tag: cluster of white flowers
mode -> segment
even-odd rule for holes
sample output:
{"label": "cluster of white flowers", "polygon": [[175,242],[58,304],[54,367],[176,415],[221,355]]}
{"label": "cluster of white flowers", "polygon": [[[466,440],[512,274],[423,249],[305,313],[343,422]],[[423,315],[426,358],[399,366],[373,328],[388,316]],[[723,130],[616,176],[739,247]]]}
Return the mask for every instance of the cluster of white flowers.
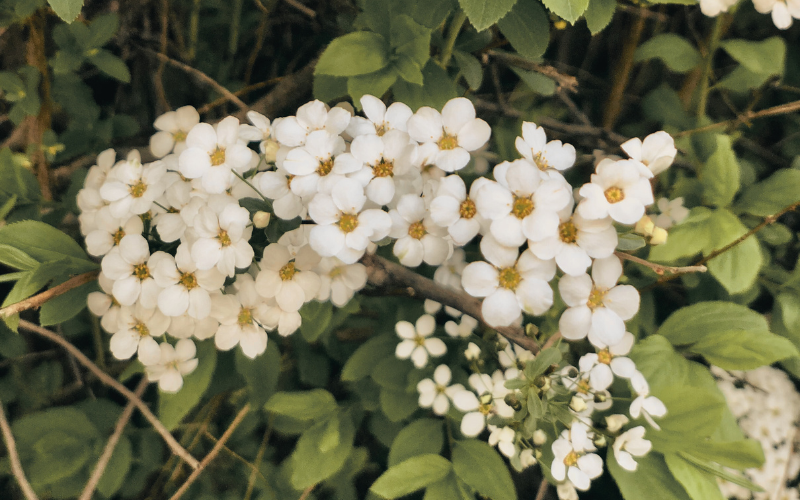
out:
{"label": "cluster of white flowers", "polygon": [[[426,106],[415,112],[400,102],[387,107],[372,95],[360,99],[366,117],[356,116],[346,105],[330,108],[317,100],[303,105],[294,116],[273,120],[250,111],[248,126],[229,116],[215,125],[200,122],[197,112],[187,106],[158,118],[150,152],[161,159],[143,165],[137,153],[117,162],[113,150],[101,153],[78,197],[81,227],[90,254],[102,258],[101,291],[89,296],[90,307],[111,335],[111,351],[119,360],[136,356],[163,391],[179,391],[185,375],[197,367],[195,340],[213,339],[220,351],[238,347],[251,359],[266,351],[269,330],[285,337],[300,328],[300,307],[314,299],[344,306],[368,281],[361,257],[387,244],[401,264],[437,266],[433,279],[442,286],[482,298],[481,318],[472,318],[448,307],[443,329],[451,343],[469,343],[464,355],[474,371],[463,384],[452,384],[451,367],[442,363],[418,384],[419,404],[441,416],[455,408],[462,414],[461,432],[476,437],[488,428],[490,441],[520,469],[536,463],[547,435],[511,423],[525,395],[513,383],[526,380],[525,366],[537,358],[519,346],[501,345],[492,374],[483,373],[484,353],[470,338],[481,320],[495,328],[523,324],[524,315],[543,316],[556,304],[555,288],[567,307],[559,321],[560,335],[571,341],[588,340],[596,351],[583,356],[575,366],[549,371],[534,381],[543,397],[563,396],[576,421],[552,444],[556,459],[551,470],[562,491],[586,490],[602,468],[592,419],[611,407],[609,390],[615,377],[627,379],[634,397],[628,413],[633,421],[642,418],[653,427],[666,410],[627,356],[634,339],[624,326],[639,310],[638,290],[624,283],[622,263],[614,254],[620,230],[629,232],[648,218],[645,210],[654,203],[650,179],[670,166],[677,152],[672,138],[663,131],[621,145],[630,158],[607,157],[599,161],[589,182],[574,190],[563,175],[576,161],[575,147],[546,137],[544,129],[526,121],[515,145],[522,158],[494,166],[493,179],[464,174],[474,152],[486,147],[491,131],[466,97],[450,100],[440,112]],[[426,371],[431,359],[444,357],[448,346],[437,334],[437,314],[442,304],[426,300],[425,313],[415,323],[397,322],[397,356]],[[650,450],[641,425],[622,430],[629,418],[617,414],[608,426],[619,465],[634,471],[635,459]],[[266,244],[264,227],[299,218],[304,223]],[[477,238],[483,259],[468,263],[463,247]],[[679,200],[660,209],[673,222],[682,217]],[[651,245],[658,238],[651,227]]]}
{"label": "cluster of white flowers", "polygon": [[[755,10],[763,14],[770,14],[773,22],[778,29],[785,30],[792,26],[794,19],[800,19],[800,1],[796,0],[753,0]],[[712,17],[717,17],[721,12],[726,12],[738,3],[738,0],[700,0],[701,11],[707,16]]]}
{"label": "cluster of white flowers", "polygon": [[741,486],[725,481],[719,481],[724,497],[745,500],[800,500],[800,491],[797,486],[789,486],[800,473],[800,456],[796,451],[800,442],[797,435],[797,426],[800,421],[800,396],[791,380],[783,371],[766,366],[747,372],[729,372],[713,366],[711,371],[717,378],[719,387],[727,399],[730,408],[746,436],[761,442],[766,462],[760,469],[748,469],[745,474],[749,480],[763,488],[764,492],[753,492]]}

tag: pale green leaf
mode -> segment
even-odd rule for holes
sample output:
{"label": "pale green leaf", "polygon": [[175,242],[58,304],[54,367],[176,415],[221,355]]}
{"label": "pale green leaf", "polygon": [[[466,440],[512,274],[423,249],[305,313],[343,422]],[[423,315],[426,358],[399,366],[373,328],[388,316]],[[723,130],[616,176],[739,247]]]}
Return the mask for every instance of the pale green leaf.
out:
{"label": "pale green leaf", "polygon": [[726,206],[731,203],[740,186],[740,169],[737,158],[732,147],[732,141],[728,135],[716,135],[716,150],[706,163],[700,170],[700,178],[704,188],[704,198],[708,203],[719,206]]}
{"label": "pale green leaf", "polygon": [[185,376],[181,390],[174,394],[161,392],[159,398],[159,418],[167,429],[171,430],[178,426],[185,416],[199,403],[210,384],[215,370],[217,358],[217,350],[214,345],[213,341],[197,342],[197,353],[198,365],[195,371]]}
{"label": "pale green leaf", "polygon": [[775,36],[762,41],[755,41],[740,39],[732,39],[724,40],[720,45],[730,56],[749,70],[755,73],[765,75],[782,75],[784,71],[786,51],[786,43],[782,38]]}
{"label": "pale green leaf", "polygon": [[790,205],[800,201],[800,170],[788,169],[781,169],[768,178],[750,186],[745,189],[735,204],[733,208],[755,215],[765,217],[776,213]]}
{"label": "pale green leaf", "polygon": [[410,494],[445,478],[452,469],[451,463],[443,457],[433,454],[425,454],[413,457],[391,467],[378,478],[370,487],[370,491],[385,499],[394,499]]}
{"label": "pale green leaf", "polygon": [[588,27],[592,35],[595,35],[602,31],[612,21],[617,5],[617,0],[590,0],[589,6],[584,14]]}
{"label": "pale green leaf", "polygon": [[517,52],[528,59],[538,59],[545,53],[550,40],[550,25],[548,17],[545,11],[539,3],[535,1],[518,0],[510,12],[500,19],[497,24],[502,34],[506,37]]}
{"label": "pale green leaf", "polygon": [[589,0],[545,0],[543,3],[549,10],[569,23],[575,23],[587,9],[589,5]]}
{"label": "pale green leaf", "polygon": [[496,450],[483,441],[473,440],[457,441],[452,450],[452,458],[453,468],[457,476],[468,485],[482,495],[495,500],[516,500],[516,491],[510,474],[506,465]]}
{"label": "pale green leaf", "polygon": [[634,61],[639,62],[655,58],[661,59],[667,66],[672,71],[683,73],[689,71],[698,65],[701,61],[701,57],[699,52],[691,43],[681,36],[671,33],[663,33],[652,38],[638,47],[635,54]]}
{"label": "pale green leaf", "polygon": [[388,464],[390,467],[398,464],[414,456],[426,454],[440,454],[444,442],[443,431],[443,420],[423,418],[412,422],[401,430],[397,435],[392,443],[388,458]]}
{"label": "pale green leaf", "polygon": [[360,31],[341,36],[333,40],[321,55],[315,67],[315,75],[350,76],[362,75],[375,72],[385,67],[388,63],[388,44],[385,38],[379,34],[365,31]]}
{"label": "pale green leaf", "polygon": [[468,17],[470,22],[477,31],[482,31],[493,25],[509,12],[518,0],[459,0],[459,4]]}
{"label": "pale green leaf", "polygon": [[671,473],[687,492],[691,498],[699,500],[726,500],[721,492],[715,476],[696,467],[691,463],[676,454],[666,454],[664,458],[667,465]]}
{"label": "pale green leaf", "polygon": [[83,6],[83,0],[48,0],[48,2],[55,13],[64,21],[71,24],[79,15]]}

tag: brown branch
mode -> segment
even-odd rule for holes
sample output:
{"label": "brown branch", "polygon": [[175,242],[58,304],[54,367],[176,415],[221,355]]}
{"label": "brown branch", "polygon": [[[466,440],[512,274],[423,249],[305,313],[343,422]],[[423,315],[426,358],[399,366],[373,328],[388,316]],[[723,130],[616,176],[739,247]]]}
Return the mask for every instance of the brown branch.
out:
{"label": "brown branch", "polygon": [[283,0],[288,4],[312,19],[316,19],[316,12],[308,7],[304,5],[297,0]]}
{"label": "brown branch", "polygon": [[173,59],[165,55],[145,47],[138,47],[144,52],[193,76],[197,79],[213,88],[241,109],[245,114],[250,108],[240,99],[229,90],[201,71],[193,67]]}
{"label": "brown branch", "polygon": [[95,270],[75,276],[63,283],[49,289],[41,293],[19,302],[10,305],[4,308],[0,309],[0,318],[5,318],[23,311],[41,307],[41,305],[55,297],[63,294],[82,285],[90,282],[96,280],[100,272],[99,270]]}
{"label": "brown branch", "polygon": [[35,67],[42,75],[40,86],[41,96],[39,113],[35,116],[26,117],[28,135],[26,144],[36,146],[30,155],[43,198],[48,201],[53,199],[48,165],[43,149],[42,143],[44,131],[51,129],[50,78],[45,43],[46,22],[42,13],[38,13],[29,18],[29,35],[26,59],[28,64]]}
{"label": "brown branch", "polygon": [[[113,432],[108,441],[86,485],[78,500],[91,500],[97,486],[129,421],[132,416],[135,406],[133,401],[129,401],[119,418]],[[140,398],[148,385],[148,381],[145,376],[140,382],[136,389],[134,394]]]}
{"label": "brown branch", "polygon": [[524,331],[520,326],[493,327],[485,322],[481,313],[482,301],[462,291],[458,291],[443,287],[430,279],[422,276],[407,268],[376,255],[367,254],[360,260],[367,268],[369,282],[374,286],[384,289],[391,289],[402,288],[407,289],[409,295],[432,300],[453,308],[476,319],[488,327],[493,329],[509,340],[534,353],[539,353],[540,347],[535,340],[525,335]]}
{"label": "brown branch", "polygon": [[800,100],[764,109],[756,112],[750,111],[746,111],[736,118],[681,132],[674,135],[675,138],[696,133],[704,132],[729,126],[736,126],[747,123],[752,120],[767,117],[789,114],[800,110]]}
{"label": "brown branch", "polygon": [[313,485],[308,487],[302,492],[302,493],[298,500],[306,500],[310,495],[313,490],[316,486],[317,485]]}
{"label": "brown branch", "polygon": [[634,22],[633,27],[630,33],[626,35],[622,53],[614,71],[614,80],[611,92],[608,98],[603,119],[603,127],[609,130],[613,129],[622,108],[622,99],[629,80],[634,63],[634,55],[645,27],[646,17],[637,17]]}
{"label": "brown branch", "polygon": [[68,341],[56,333],[28,321],[20,320],[19,327],[44,337],[60,345],[91,372],[101,381],[116,390],[133,403],[161,436],[173,452],[195,469],[199,466],[199,462],[185,449],[180,445],[162,423],[142,400],[126,387],[103,371],[77,348]]}
{"label": "brown branch", "polygon": [[4,410],[2,401],[0,401],[0,432],[2,432],[3,438],[7,448],[12,472],[20,487],[26,500],[38,500],[37,496],[25,475],[17,450],[15,440]]}
{"label": "brown branch", "polygon": [[558,331],[550,337],[545,343],[542,347],[542,350],[544,350],[551,347],[562,338],[562,335],[560,331]]}
{"label": "brown branch", "polygon": [[686,274],[694,272],[706,272],[708,267],[698,264],[698,265],[679,267],[667,266],[654,263],[626,253],[617,251],[615,255],[621,259],[631,261],[647,267],[653,270],[656,274],[663,275],[666,273],[673,274]]}
{"label": "brown branch", "polygon": [[531,71],[537,72],[555,81],[559,86],[559,88],[571,92],[577,92],[578,80],[574,77],[560,72],[552,66],[535,63],[529,60],[519,56],[493,50],[488,50],[486,54],[508,65],[514,66]]}
{"label": "brown branch", "polygon": [[171,500],[178,500],[189,488],[200,475],[216,457],[230,438],[235,430],[250,410],[250,404],[248,403],[242,408],[209,453],[203,459],[198,466],[170,499]]}
{"label": "brown branch", "polygon": [[542,482],[541,482],[536,495],[535,500],[544,500],[545,497],[548,489],[549,485],[548,481],[544,478],[542,478]]}

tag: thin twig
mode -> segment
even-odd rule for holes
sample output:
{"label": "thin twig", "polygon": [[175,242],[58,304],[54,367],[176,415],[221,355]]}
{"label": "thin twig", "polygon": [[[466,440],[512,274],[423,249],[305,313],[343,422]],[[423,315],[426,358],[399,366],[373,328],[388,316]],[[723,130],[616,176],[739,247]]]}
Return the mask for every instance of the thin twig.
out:
{"label": "thin twig", "polygon": [[685,131],[675,134],[675,138],[688,135],[712,130],[729,126],[736,126],[747,123],[752,120],[767,117],[789,114],[800,110],[800,100],[768,108],[755,112],[749,111],[745,112],[733,119],[715,123],[694,129]]}
{"label": "thin twig", "polygon": [[81,274],[73,277],[63,283],[49,289],[41,293],[19,302],[10,305],[4,308],[0,309],[0,318],[5,318],[23,311],[40,307],[41,305],[55,297],[63,294],[82,285],[90,282],[96,280],[99,274],[98,270]]}
{"label": "thin twig", "polygon": [[308,7],[304,5],[297,0],[283,0],[288,4],[306,15],[312,19],[316,19],[316,12]]}
{"label": "thin twig", "polygon": [[561,89],[571,92],[577,91],[578,81],[575,77],[560,72],[552,66],[539,64],[519,56],[493,50],[488,50],[487,54],[492,57],[501,61],[508,65],[515,66],[524,69],[537,72],[555,81]]}
{"label": "thin twig", "polygon": [[698,265],[678,267],[668,266],[654,263],[626,253],[617,251],[615,255],[621,259],[631,261],[647,267],[653,270],[656,274],[663,275],[666,273],[673,274],[685,274],[695,272],[707,272],[707,267],[703,265]]}
{"label": "thin twig", "polygon": [[189,488],[199,476],[217,456],[222,449],[224,445],[230,438],[235,430],[250,410],[250,404],[248,403],[242,408],[209,453],[203,459],[197,467],[178,490],[169,500],[178,500]]}
{"label": "thin twig", "polygon": [[37,496],[25,475],[16,447],[16,443],[4,410],[2,401],[0,401],[0,430],[7,448],[12,472],[18,483],[24,495],[27,500],[38,500]]}
{"label": "thin twig", "polygon": [[255,485],[256,473],[259,469],[268,445],[273,428],[274,422],[274,414],[271,413],[269,417],[268,424],[257,453],[254,463],[256,469],[251,472],[248,481],[247,489],[243,500],[250,500]]}
{"label": "thin twig", "polygon": [[298,500],[306,500],[310,495],[313,490],[316,486],[317,485],[311,485],[305,489],[301,495]]}
{"label": "thin twig", "polygon": [[548,489],[549,483],[544,477],[541,482],[536,495],[535,500],[544,500],[546,494]]}
{"label": "thin twig", "polygon": [[224,96],[245,112],[250,109],[247,105],[229,90],[201,71],[193,67],[173,59],[165,55],[145,47],[139,47],[142,51],[185,72],[190,74],[199,80],[214,88],[218,92]]}
{"label": "thin twig", "polygon": [[539,353],[540,347],[533,338],[527,336],[521,327],[512,325],[504,327],[494,327],[486,323],[482,315],[482,301],[463,292],[443,287],[429,278],[424,277],[405,267],[387,260],[377,255],[367,254],[360,260],[367,268],[369,282],[377,287],[385,289],[405,289],[409,295],[425,299],[429,299],[458,310],[476,319],[488,327],[493,329],[509,340],[534,353]]}
{"label": "thin twig", "polygon": [[544,350],[551,347],[562,338],[562,335],[560,331],[558,331],[552,335],[545,343],[542,347],[542,350]]}
{"label": "thin twig", "polygon": [[180,445],[166,428],[142,400],[122,384],[104,372],[78,349],[68,341],[54,332],[33,323],[20,319],[19,327],[44,337],[60,345],[72,355],[101,381],[119,392],[136,406],[164,440],[173,452],[195,469],[199,466],[199,462],[185,449]]}
{"label": "thin twig", "polygon": [[[80,500],[91,500],[95,490],[101,479],[117,445],[133,413],[135,406],[133,401],[129,401],[119,418],[113,432],[108,441],[79,499]],[[148,385],[147,377],[143,377],[133,394],[140,398]]]}
{"label": "thin twig", "polygon": [[606,102],[605,111],[603,118],[603,126],[605,129],[612,130],[620,114],[622,107],[622,101],[630,76],[634,63],[634,56],[645,27],[646,17],[637,17],[634,22],[631,32],[625,35],[625,45],[623,46],[622,53],[614,71],[614,82],[609,96]]}

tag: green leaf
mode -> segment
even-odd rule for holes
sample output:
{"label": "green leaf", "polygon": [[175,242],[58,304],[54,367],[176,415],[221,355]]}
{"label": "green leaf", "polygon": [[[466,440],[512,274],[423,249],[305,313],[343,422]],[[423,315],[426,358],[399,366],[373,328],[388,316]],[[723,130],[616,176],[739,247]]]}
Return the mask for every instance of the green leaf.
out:
{"label": "green leaf", "polygon": [[0,244],[0,263],[4,264],[15,269],[26,270],[34,269],[40,263],[31,257],[23,251],[10,245]]}
{"label": "green leaf", "polygon": [[[422,75],[421,68],[417,63],[408,56],[402,55],[392,62],[392,67],[399,77],[406,81],[416,85],[422,85],[424,81],[424,76]],[[361,78],[359,77],[351,77],[354,78]]]}
{"label": "green leaf", "polygon": [[702,59],[698,50],[688,41],[684,38],[678,35],[670,33],[664,33],[654,37],[638,47],[635,54],[634,61],[639,62],[655,58],[661,59],[670,70],[681,73],[687,72],[699,65]]}
{"label": "green leaf", "polygon": [[431,484],[427,487],[423,500],[474,500],[474,495],[466,491],[462,483],[455,475],[451,473],[441,480]]}
{"label": "green leaf", "polygon": [[555,81],[540,73],[521,69],[515,67],[511,67],[512,71],[514,71],[526,85],[532,91],[541,95],[550,96],[554,94],[556,89]]}
{"label": "green leaf", "polygon": [[380,361],[370,373],[374,381],[383,387],[399,391],[405,391],[408,385],[407,380],[407,376],[414,366],[407,360],[401,360],[393,355],[389,355]]}
{"label": "green leaf", "polygon": [[395,54],[399,56],[407,56],[421,68],[426,64],[430,57],[431,30],[415,21],[409,15],[399,15],[391,19],[391,29],[390,44]]}
{"label": "green leaf", "polygon": [[420,86],[403,81],[398,81],[393,87],[395,100],[405,103],[414,111],[423,106],[429,106],[440,110],[447,101],[459,95],[455,84],[446,71],[430,60],[423,69],[424,84]]}
{"label": "green leaf", "polygon": [[713,88],[719,88],[728,90],[739,93],[747,93],[752,89],[760,87],[764,84],[772,77],[768,74],[756,73],[743,66],[739,66],[719,81]]}
{"label": "green leaf", "polygon": [[764,180],[750,186],[745,189],[735,204],[733,208],[755,215],[765,217],[776,213],[790,205],[800,201],[800,170],[788,169],[782,169]]}
{"label": "green leaf", "polygon": [[98,48],[103,46],[114,37],[119,28],[119,16],[115,13],[100,15],[94,18],[89,25],[90,35],[87,45],[94,48]]}
{"label": "green leaf", "polygon": [[712,474],[725,480],[744,487],[752,491],[758,492],[765,491],[761,487],[753,483],[743,476],[731,472],[719,465],[714,463],[699,459],[687,453],[678,452],[679,456],[696,467]]}
{"label": "green leaf", "polygon": [[616,8],[617,4],[616,0],[591,0],[587,9],[584,14],[588,27],[592,35],[596,35],[606,27],[612,21]]}
{"label": "green leaf", "polygon": [[[757,238],[749,237],[706,263],[711,275],[715,277],[731,295],[744,292],[754,284],[763,262],[763,258]],[[713,213],[709,223],[711,227],[712,244],[703,254],[708,255],[714,250],[723,248],[749,231],[736,216],[726,209],[719,209]]]}
{"label": "green leaf", "polygon": [[[643,237],[632,233],[620,235],[618,239],[617,250],[628,252],[634,251],[644,247],[646,243]],[[672,237],[672,233],[670,233],[670,237]]]}
{"label": "green leaf", "polygon": [[63,294],[53,298],[43,304],[40,311],[40,324],[43,326],[55,325],[68,320],[75,316],[87,307],[87,297],[90,292],[98,290],[98,286],[96,282],[90,282],[68,291]]}
{"label": "green leaf", "polygon": [[465,79],[471,90],[475,90],[479,89],[483,80],[483,68],[479,60],[475,57],[468,53],[456,50],[453,54],[458,65],[461,74]]}
{"label": "green leaf", "polygon": [[401,430],[394,439],[391,446],[388,458],[388,464],[390,467],[398,464],[412,457],[425,454],[433,454],[438,455],[441,451],[444,442],[442,421],[437,419],[430,419],[424,418],[412,422]]}
{"label": "green leaf", "polygon": [[268,342],[267,349],[263,354],[252,359],[243,354],[240,348],[236,350],[236,368],[246,381],[250,403],[253,408],[261,408],[275,392],[280,374],[280,353],[274,342]]}
{"label": "green leaf", "polygon": [[413,414],[418,408],[418,397],[417,393],[410,393],[383,387],[380,392],[379,400],[380,400],[381,409],[390,421],[394,422],[398,422],[407,418]]}
{"label": "green leaf", "polygon": [[14,160],[13,154],[9,148],[4,148],[0,150],[0,201],[4,201],[13,197],[17,198],[16,205],[25,205],[37,203],[41,200],[40,188],[37,181],[32,172],[22,166],[17,164]]}
{"label": "green leaf", "polygon": [[725,467],[742,470],[761,467],[765,461],[763,450],[760,442],[753,439],[742,439],[735,441],[703,441],[694,443],[686,448],[684,451],[699,459],[715,462]]}
{"label": "green leaf", "polygon": [[347,84],[349,80],[345,77],[336,77],[325,75],[315,75],[313,85],[313,94],[315,98],[327,103],[348,95]]}
{"label": "green leaf", "polygon": [[664,459],[659,453],[650,453],[642,457],[635,457],[638,464],[636,472],[626,471],[616,461],[612,448],[608,447],[607,456],[607,466],[625,500],[692,500],[686,491],[670,472]]}
{"label": "green leaf", "polygon": [[691,463],[682,458],[676,454],[666,454],[664,458],[667,465],[671,473],[684,488],[691,498],[698,500],[725,500],[714,476],[696,467]]}
{"label": "green leaf", "polygon": [[55,13],[64,21],[68,23],[72,23],[77,18],[81,11],[83,4],[83,0],[48,0],[49,4]]}
{"label": "green leaf", "polygon": [[344,35],[333,40],[320,57],[315,68],[315,74],[320,75],[343,76],[355,76],[375,72],[385,67],[388,63],[388,44],[385,38],[379,34],[365,31],[361,31]]}
{"label": "green leaf", "polygon": [[97,486],[97,491],[107,498],[111,497],[122,488],[133,461],[133,455],[131,442],[127,437],[123,435],[117,444],[102,476]]}
{"label": "green leaf", "polygon": [[451,463],[441,456],[433,454],[423,454],[411,458],[391,467],[378,478],[370,488],[371,492],[385,499],[393,499],[407,495],[443,479],[449,474],[452,469]]}
{"label": "green leaf", "polygon": [[212,379],[215,370],[217,358],[217,351],[212,340],[203,342],[198,342],[197,351],[198,366],[195,371],[184,377],[184,383],[180,391],[174,394],[161,392],[159,398],[159,418],[168,430],[174,429],[182,420],[201,400]]}
{"label": "green leaf", "polygon": [[704,356],[708,362],[721,368],[729,370],[749,370],[774,363],[780,360],[800,355],[796,347],[787,339],[766,331],[752,331],[735,330],[723,332],[717,332],[711,335],[707,335],[689,348],[690,351]]}
{"label": "green leaf", "polygon": [[658,334],[669,340],[672,344],[677,346],[694,344],[707,336],[712,336],[719,333],[735,330],[754,332],[766,331],[770,328],[764,316],[744,306],[730,302],[720,301],[709,301],[695,304],[682,308],[670,315],[658,330]]}
{"label": "green leaf", "polygon": [[506,37],[517,52],[528,59],[538,59],[545,53],[550,40],[550,26],[548,17],[545,11],[537,1],[518,0],[510,12],[500,19],[497,24],[502,34]]}
{"label": "green leaf", "polygon": [[786,43],[782,38],[775,36],[759,42],[741,39],[732,39],[724,40],[720,45],[730,56],[751,72],[764,75],[782,75],[784,71],[786,51]]}
{"label": "green leaf", "polygon": [[324,302],[312,301],[305,304],[300,310],[302,321],[300,329],[304,339],[310,343],[314,343],[327,328],[330,323],[333,313],[333,305],[329,302]]}
{"label": "green leaf", "polygon": [[[372,73],[350,77],[347,81],[347,85],[348,93],[356,104],[360,107],[360,98],[366,94],[377,96],[381,96],[394,84],[398,81],[398,71],[396,65],[392,64],[382,69]],[[412,84],[416,87],[418,85]]]}
{"label": "green leaf", "polygon": [[268,400],[265,406],[266,411],[304,421],[311,421],[319,419],[327,415],[336,410],[338,406],[332,394],[324,389],[314,389],[309,391],[289,392],[277,392]]}
{"label": "green leaf", "polygon": [[351,419],[348,415],[337,411],[333,416],[317,423],[303,433],[298,441],[291,458],[291,484],[297,490],[302,490],[310,486],[315,485],[337,473],[345,463],[353,448],[353,441],[355,434],[355,428]]}
{"label": "green leaf", "polygon": [[516,500],[516,491],[510,474],[504,462],[495,449],[484,442],[476,440],[457,441],[452,450],[452,465],[457,476],[480,494],[495,500]]}
{"label": "green leaf", "polygon": [[562,356],[561,352],[555,347],[550,347],[537,354],[533,362],[526,363],[525,374],[528,380],[534,380],[539,375],[545,372],[551,365],[560,363]]}
{"label": "green leaf", "polygon": [[737,158],[732,147],[732,142],[729,136],[716,134],[716,149],[714,153],[700,171],[700,178],[704,188],[704,198],[710,204],[724,207],[731,203],[740,186],[740,169]]}
{"label": "green leaf", "polygon": [[468,17],[470,22],[477,31],[482,31],[488,28],[497,22],[509,12],[518,0],[459,0],[459,4]]}
{"label": "green leaf", "polygon": [[124,61],[106,50],[101,49],[95,54],[89,57],[88,60],[98,68],[103,73],[124,83],[129,83],[131,79],[130,71]]}
{"label": "green leaf", "polygon": [[62,269],[62,273],[82,273],[99,268],[96,264],[89,260],[85,253],[74,240],[62,232],[47,224],[37,221],[28,220],[7,225],[0,229],[0,240],[4,244],[12,246],[26,253],[31,257],[39,262],[58,261],[63,260],[65,265]]}
{"label": "green leaf", "polygon": [[545,0],[543,3],[549,10],[569,23],[575,23],[586,10],[589,4],[589,0]]}
{"label": "green leaf", "polygon": [[354,382],[362,379],[370,374],[378,363],[380,361],[394,352],[397,344],[397,337],[392,334],[388,334],[371,338],[359,347],[350,357],[345,364],[342,370],[341,377],[342,381]]}

